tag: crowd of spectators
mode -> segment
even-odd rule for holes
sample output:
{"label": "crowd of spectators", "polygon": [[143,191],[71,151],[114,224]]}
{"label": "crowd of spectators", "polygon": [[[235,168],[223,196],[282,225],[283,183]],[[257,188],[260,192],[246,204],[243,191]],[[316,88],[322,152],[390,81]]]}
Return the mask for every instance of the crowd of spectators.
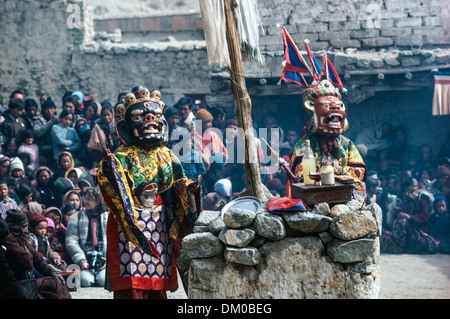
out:
{"label": "crowd of spectators", "polygon": [[[105,286],[106,224],[108,209],[95,182],[96,171],[105,147],[113,151],[120,145],[114,122],[115,106],[123,102],[127,92],[121,92],[113,102],[106,100],[99,102],[96,97],[78,92],[66,92],[59,101],[44,94],[37,100],[25,98],[21,89],[11,93],[7,109],[0,108],[0,213],[1,229],[7,235],[1,237],[3,270],[1,281],[11,287],[12,295],[25,296],[24,287],[17,284],[34,278],[59,279],[74,264],[79,266],[81,286]],[[383,210],[383,233],[381,237],[381,248],[383,252],[400,253],[406,252],[421,253],[449,252],[450,224],[448,214],[448,204],[450,184],[450,140],[434,155],[429,145],[415,146],[409,143],[405,127],[383,123],[358,134],[355,142],[368,167],[367,190],[367,204],[377,202]],[[169,140],[167,145],[181,161],[187,177],[194,180],[201,176],[202,209],[219,210],[247,187],[242,140],[243,130],[239,128],[238,121],[221,107],[209,107],[188,97],[184,97],[172,106],[165,106],[164,112],[169,128]],[[288,162],[290,151],[300,137],[301,127],[289,128],[280,126],[275,115],[268,113],[262,123],[253,123],[256,130],[255,141],[262,182],[274,196],[283,196],[287,176],[278,164],[278,160],[266,150],[265,140]],[[35,295],[46,297],[64,297],[68,294],[58,286],[49,292],[48,283],[39,285]],[[20,265],[11,251],[27,251],[29,256],[26,265]]]}

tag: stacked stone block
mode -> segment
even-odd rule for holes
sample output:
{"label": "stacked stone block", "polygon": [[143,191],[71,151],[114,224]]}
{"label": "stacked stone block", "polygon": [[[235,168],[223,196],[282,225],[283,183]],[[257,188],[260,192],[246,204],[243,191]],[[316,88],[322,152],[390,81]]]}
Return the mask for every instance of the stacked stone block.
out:
{"label": "stacked stone block", "polygon": [[379,253],[379,238],[381,230],[381,209],[376,203],[363,208],[357,201],[351,201],[345,204],[335,205],[330,208],[326,202],[318,204],[308,211],[287,212],[282,215],[277,215],[267,212],[267,201],[258,212],[235,208],[224,211],[203,211],[198,219],[193,233],[183,238],[182,253],[177,265],[185,272],[184,281],[188,288],[188,298],[197,298],[378,298],[380,274],[377,264]]}

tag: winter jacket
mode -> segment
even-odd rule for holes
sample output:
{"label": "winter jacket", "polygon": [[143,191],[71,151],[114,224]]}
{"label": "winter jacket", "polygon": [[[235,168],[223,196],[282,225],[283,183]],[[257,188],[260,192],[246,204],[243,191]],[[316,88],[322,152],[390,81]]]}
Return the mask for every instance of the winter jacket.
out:
{"label": "winter jacket", "polygon": [[[84,262],[87,262],[86,253],[89,247],[86,246],[86,241],[88,236],[89,220],[85,210],[79,211],[71,216],[69,219],[66,232],[66,250],[73,263],[80,265]],[[98,225],[102,227],[103,238],[98,238],[99,241],[103,239],[103,249],[102,253],[103,257],[106,257],[106,228],[108,212],[104,212],[100,214]]]}

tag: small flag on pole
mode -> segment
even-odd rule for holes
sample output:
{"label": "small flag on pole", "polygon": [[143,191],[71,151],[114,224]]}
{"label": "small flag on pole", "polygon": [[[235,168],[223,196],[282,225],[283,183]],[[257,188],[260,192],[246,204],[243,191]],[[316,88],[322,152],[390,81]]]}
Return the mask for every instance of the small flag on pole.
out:
{"label": "small flag on pole", "polygon": [[281,27],[283,37],[284,49],[284,54],[286,65],[285,67],[288,67],[290,71],[296,71],[300,73],[310,73],[312,76],[312,73],[305,61],[299,52],[298,49],[287,31],[284,27]]}
{"label": "small flag on pole", "polygon": [[313,81],[318,82],[322,76],[323,74],[323,72],[320,67],[316,59],[313,54],[308,45],[309,41],[310,40],[305,39],[304,42],[309,59],[313,68]]}
{"label": "small flag on pole", "polygon": [[343,88],[343,85],[340,79],[340,78],[331,62],[328,58],[326,54],[323,57],[323,61],[326,71],[326,76],[329,81],[335,85],[340,88]]}
{"label": "small flag on pole", "polygon": [[283,63],[284,67],[279,84],[283,80],[296,83],[305,87],[309,87],[303,76],[302,73],[310,73],[312,76],[312,73],[305,61],[299,52],[298,49],[287,31],[284,27],[281,27],[283,37],[284,51],[284,55],[285,59]]}

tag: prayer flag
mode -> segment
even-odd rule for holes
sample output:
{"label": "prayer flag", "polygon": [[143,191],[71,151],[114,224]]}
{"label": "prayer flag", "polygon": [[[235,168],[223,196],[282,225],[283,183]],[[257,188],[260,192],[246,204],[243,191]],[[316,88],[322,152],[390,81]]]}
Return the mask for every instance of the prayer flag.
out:
{"label": "prayer flag", "polygon": [[340,79],[340,78],[331,62],[327,57],[326,53],[323,57],[325,69],[326,69],[326,76],[329,81],[335,85],[340,88],[343,88],[343,85]]}
{"label": "prayer flag", "polygon": [[312,74],[309,68],[301,55],[298,50],[295,44],[287,31],[284,27],[281,27],[283,38],[284,49],[285,65],[285,70],[294,72],[303,73],[308,73]]}
{"label": "prayer flag", "polygon": [[320,67],[316,59],[313,54],[308,45],[309,41],[310,40],[304,40],[305,45],[307,53],[313,69],[313,81],[314,81],[318,82],[322,76],[323,74],[323,72]]}

